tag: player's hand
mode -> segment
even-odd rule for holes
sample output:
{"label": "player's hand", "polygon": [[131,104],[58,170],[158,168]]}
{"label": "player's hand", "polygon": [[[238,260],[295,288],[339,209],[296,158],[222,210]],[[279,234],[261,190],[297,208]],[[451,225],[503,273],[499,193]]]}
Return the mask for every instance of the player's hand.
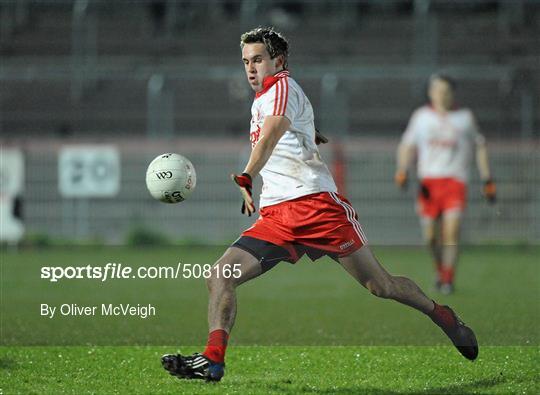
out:
{"label": "player's hand", "polygon": [[484,182],[483,189],[483,194],[485,198],[489,204],[494,204],[496,201],[496,185],[494,181],[491,179],[489,179]]}
{"label": "player's hand", "polygon": [[397,187],[403,190],[405,190],[407,187],[408,180],[408,176],[406,171],[398,170],[395,175],[394,178],[395,183]]}
{"label": "player's hand", "polygon": [[231,179],[236,183],[239,188],[243,198],[243,201],[241,209],[241,213],[250,216],[256,211],[252,196],[252,180],[251,176],[247,173],[243,173],[240,175],[231,174]]}
{"label": "player's hand", "polygon": [[316,128],[315,129],[316,132],[315,137],[315,141],[316,145],[324,144],[328,143],[329,140]]}

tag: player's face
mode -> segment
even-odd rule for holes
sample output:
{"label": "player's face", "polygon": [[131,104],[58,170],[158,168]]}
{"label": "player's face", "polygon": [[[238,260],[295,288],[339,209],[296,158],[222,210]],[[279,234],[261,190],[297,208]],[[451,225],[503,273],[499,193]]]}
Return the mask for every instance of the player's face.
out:
{"label": "player's face", "polygon": [[443,80],[439,79],[435,79],[430,85],[428,94],[432,104],[436,108],[441,108],[445,110],[449,110],[452,107],[454,98],[452,88],[449,83]]}
{"label": "player's face", "polygon": [[272,60],[263,43],[252,43],[250,44],[245,44],[242,50],[242,58],[249,84],[254,91],[259,93],[263,88],[263,79],[268,76],[272,76],[282,68],[283,64],[283,60],[281,55]]}

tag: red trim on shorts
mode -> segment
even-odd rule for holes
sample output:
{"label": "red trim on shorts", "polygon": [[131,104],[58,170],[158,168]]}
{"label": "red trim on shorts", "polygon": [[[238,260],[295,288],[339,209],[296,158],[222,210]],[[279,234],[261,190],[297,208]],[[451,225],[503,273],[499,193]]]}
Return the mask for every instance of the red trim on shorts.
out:
{"label": "red trim on shorts", "polygon": [[353,206],[340,199],[336,193],[330,192],[330,196],[339,204],[344,208],[346,213],[347,219],[351,224],[357,233],[358,236],[364,245],[367,244],[367,239],[359,222],[358,223],[357,215],[354,210]]}

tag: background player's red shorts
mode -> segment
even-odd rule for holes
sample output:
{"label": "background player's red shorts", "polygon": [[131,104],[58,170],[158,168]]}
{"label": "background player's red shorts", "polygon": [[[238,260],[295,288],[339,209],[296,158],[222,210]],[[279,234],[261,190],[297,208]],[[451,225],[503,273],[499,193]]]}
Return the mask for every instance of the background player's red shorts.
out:
{"label": "background player's red shorts", "polygon": [[466,199],[467,189],[465,183],[459,180],[452,178],[426,178],[421,181],[421,188],[418,197],[418,211],[421,216],[427,217],[435,219],[445,212],[454,211],[460,212],[464,210],[466,205]]}
{"label": "background player's red shorts", "polygon": [[253,226],[243,232],[241,236],[247,236],[273,243],[286,249],[290,254],[288,261],[295,263],[304,253],[302,246],[320,250],[332,256],[342,257],[346,256],[368,243],[352,205],[343,197],[331,191],[303,196],[296,199],[261,208],[260,216]]}

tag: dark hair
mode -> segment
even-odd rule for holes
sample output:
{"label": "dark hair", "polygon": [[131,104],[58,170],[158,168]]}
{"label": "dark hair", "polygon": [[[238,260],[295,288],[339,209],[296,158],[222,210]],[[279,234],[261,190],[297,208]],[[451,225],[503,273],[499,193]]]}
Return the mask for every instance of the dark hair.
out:
{"label": "dark hair", "polygon": [[457,84],[454,78],[453,78],[446,74],[440,73],[434,73],[429,77],[428,82],[428,89],[435,80],[440,80],[445,82],[449,85],[451,89],[455,91]]}
{"label": "dark hair", "polygon": [[284,58],[284,68],[287,68],[289,49],[289,44],[287,40],[283,35],[272,28],[264,27],[258,27],[241,35],[240,47],[243,48],[245,44],[256,43],[263,43],[272,60],[281,54]]}

